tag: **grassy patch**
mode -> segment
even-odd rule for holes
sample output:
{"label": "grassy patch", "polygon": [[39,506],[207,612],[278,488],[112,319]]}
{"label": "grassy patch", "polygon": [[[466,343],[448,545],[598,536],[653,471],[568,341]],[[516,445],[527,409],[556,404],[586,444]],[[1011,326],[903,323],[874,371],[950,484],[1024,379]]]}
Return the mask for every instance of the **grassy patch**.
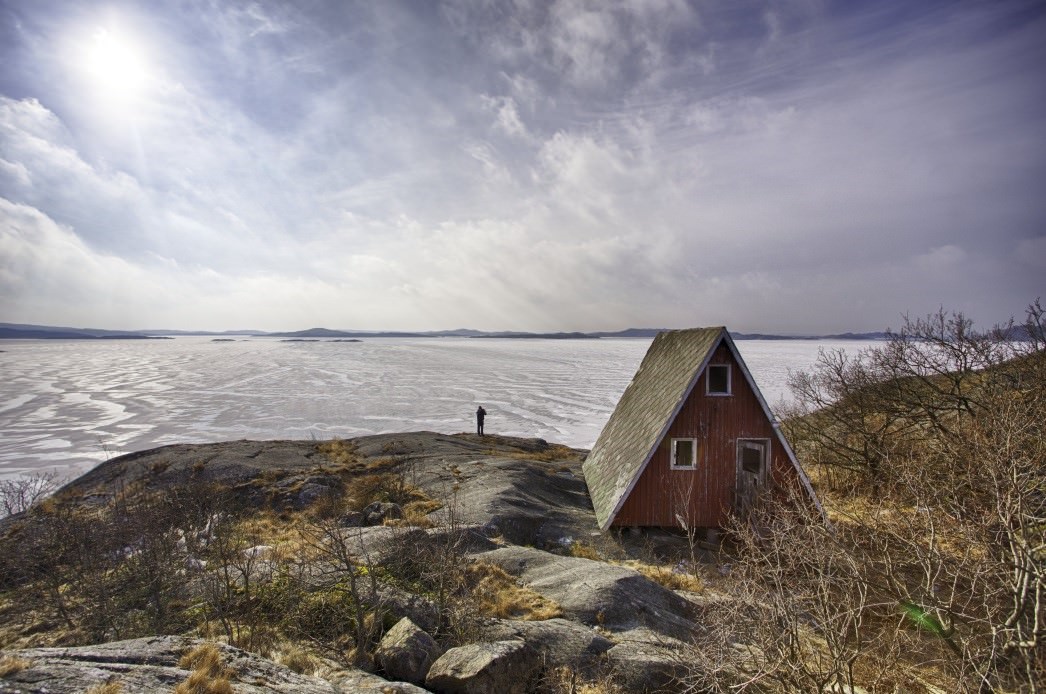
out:
{"label": "grassy patch", "polygon": [[401,506],[420,501],[430,501],[429,497],[422,490],[407,482],[402,475],[390,473],[360,475],[349,482],[346,495],[349,510],[362,510],[374,502],[388,502],[400,504]]}
{"label": "grassy patch", "polygon": [[323,442],[317,445],[317,451],[325,456],[334,466],[344,469],[352,469],[362,464],[355,443],[336,438],[329,441]]}
{"label": "grassy patch", "polygon": [[85,694],[122,694],[124,690],[122,683],[118,680],[113,679],[105,683],[95,685],[86,690]]}
{"label": "grassy patch", "polygon": [[430,528],[435,526],[435,523],[429,518],[429,514],[443,507],[442,503],[435,500],[428,499],[426,500],[418,500],[410,502],[403,506],[403,520],[406,525],[410,527],[423,528]]}
{"label": "grassy patch", "polygon": [[5,678],[29,668],[32,663],[28,660],[12,656],[4,656],[0,661],[0,678]]}
{"label": "grassy patch", "polygon": [[551,444],[546,448],[534,451],[520,450],[502,450],[492,449],[487,453],[492,457],[503,457],[515,459],[542,462],[580,461],[583,457],[580,453],[566,446],[558,444]]}
{"label": "grassy patch", "polygon": [[471,596],[483,614],[504,619],[517,619],[529,621],[539,621],[561,616],[562,612],[559,605],[527,587],[520,586],[514,578],[499,567],[483,562],[477,562],[466,567],[465,573]]}
{"label": "grassy patch", "polygon": [[320,666],[320,661],[313,655],[299,646],[294,644],[284,644],[274,655],[273,660],[282,665],[299,674],[312,675],[316,673]]}
{"label": "grassy patch", "polygon": [[205,643],[196,647],[184,655],[179,662],[179,667],[193,670],[186,680],[178,684],[175,690],[175,694],[233,694],[233,689],[229,679],[230,673],[224,664],[221,653],[217,646],[212,643]]}
{"label": "grassy patch", "polygon": [[574,541],[569,546],[569,552],[570,556],[598,561],[602,561],[602,558],[597,550],[589,544],[578,541]]}
{"label": "grassy patch", "polygon": [[647,578],[669,589],[699,593],[703,591],[705,587],[701,578],[693,574],[675,571],[672,567],[655,565],[637,561],[626,561],[624,565],[635,570]]}

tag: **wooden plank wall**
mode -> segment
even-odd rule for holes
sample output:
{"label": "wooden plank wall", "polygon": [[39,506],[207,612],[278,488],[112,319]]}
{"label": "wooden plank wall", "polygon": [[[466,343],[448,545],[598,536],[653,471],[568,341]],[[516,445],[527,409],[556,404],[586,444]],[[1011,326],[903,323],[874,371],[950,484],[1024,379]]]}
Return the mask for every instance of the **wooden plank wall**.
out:
{"label": "wooden plank wall", "polygon": [[[721,527],[725,522],[734,502],[733,492],[736,480],[736,442],[738,438],[768,439],[770,443],[770,467],[767,478],[794,477],[788,472],[794,470],[759,402],[726,345],[719,345],[709,364],[730,364],[731,370],[732,396],[710,396],[705,394],[705,374],[701,375],[673,424],[613,522],[612,526],[678,526],[677,514],[684,514],[690,527]],[[671,438],[697,438],[699,449],[695,470],[670,470]]]}

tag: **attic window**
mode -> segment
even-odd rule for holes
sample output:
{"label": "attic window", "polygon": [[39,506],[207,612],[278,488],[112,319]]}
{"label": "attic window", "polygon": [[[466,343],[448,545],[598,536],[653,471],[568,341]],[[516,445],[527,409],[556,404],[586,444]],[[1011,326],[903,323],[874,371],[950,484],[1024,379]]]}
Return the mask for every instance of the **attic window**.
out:
{"label": "attic window", "polygon": [[731,395],[731,375],[730,366],[726,364],[718,365],[713,364],[707,367],[706,376],[706,393],[709,395]]}
{"label": "attic window", "polygon": [[670,467],[673,469],[693,469],[696,467],[697,445],[697,440],[692,438],[680,438],[671,440],[671,463]]}

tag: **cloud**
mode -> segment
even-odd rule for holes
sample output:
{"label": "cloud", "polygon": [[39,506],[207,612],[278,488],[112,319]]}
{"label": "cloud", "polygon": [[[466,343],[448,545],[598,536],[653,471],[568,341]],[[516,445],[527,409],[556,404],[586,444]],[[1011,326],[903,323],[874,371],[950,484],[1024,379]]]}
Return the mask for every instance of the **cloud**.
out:
{"label": "cloud", "polygon": [[[930,310],[953,299],[977,305],[988,321],[1028,301],[1041,262],[1046,95],[1040,76],[1042,16],[1017,24],[1021,3],[943,10],[890,3],[826,13],[817,4],[724,6],[677,1],[472,3],[343,3],[299,7],[274,2],[165,6],[128,18],[150,48],[156,82],[117,114],[43,49],[56,37],[100,22],[86,8],[43,14],[24,7],[24,41],[0,47],[0,60],[18,67],[0,81],[0,224],[20,230],[7,242],[37,275],[9,266],[6,298],[21,315],[66,315],[55,288],[83,297],[81,317],[181,327],[363,327],[417,329],[456,326],[545,330],[726,323],[739,329],[809,331],[879,328],[905,310]],[[65,279],[34,245],[85,269],[129,278],[120,292],[78,271]]]}
{"label": "cloud", "polygon": [[511,97],[491,97],[484,94],[481,98],[484,107],[495,115],[495,126],[507,135],[519,137],[527,137],[527,130],[520,117],[515,99]]}

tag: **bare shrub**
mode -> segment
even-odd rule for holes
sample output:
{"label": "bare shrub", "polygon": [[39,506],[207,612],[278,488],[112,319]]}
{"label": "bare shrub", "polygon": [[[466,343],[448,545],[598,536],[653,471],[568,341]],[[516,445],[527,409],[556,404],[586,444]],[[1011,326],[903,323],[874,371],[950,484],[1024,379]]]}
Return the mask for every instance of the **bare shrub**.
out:
{"label": "bare shrub", "polygon": [[58,486],[58,474],[52,471],[35,473],[17,478],[0,480],[0,517],[12,515],[24,512],[40,501],[54,492]]}
{"label": "bare shrub", "polygon": [[[342,528],[335,519],[322,519],[313,520],[302,528],[302,544],[310,549],[316,559],[309,575],[310,590],[297,614],[299,633],[311,633],[314,642],[331,651],[346,651],[351,653],[351,659],[362,664],[368,659],[380,633],[381,620],[373,617],[380,609],[374,563],[360,552],[361,543],[353,539],[352,532],[360,533],[359,529]],[[351,638],[348,649],[341,639],[345,635]]]}

